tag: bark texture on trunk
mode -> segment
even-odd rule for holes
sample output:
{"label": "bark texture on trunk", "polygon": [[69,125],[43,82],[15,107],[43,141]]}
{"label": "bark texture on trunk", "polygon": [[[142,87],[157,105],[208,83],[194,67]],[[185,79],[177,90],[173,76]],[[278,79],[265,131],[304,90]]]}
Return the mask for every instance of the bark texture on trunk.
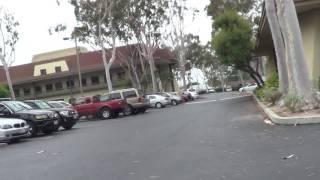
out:
{"label": "bark texture on trunk", "polygon": [[289,76],[293,81],[289,88],[289,93],[299,96],[304,97],[306,101],[311,101],[312,91],[311,81],[309,75],[303,44],[301,32],[298,20],[297,14],[293,0],[277,0],[277,4],[279,8],[279,16],[278,16],[280,24],[282,28],[283,35],[284,37],[287,57],[287,61]]}
{"label": "bark texture on trunk", "polygon": [[151,73],[152,85],[152,92],[155,93],[158,91],[157,88],[157,80],[155,74],[155,67],[153,55],[152,53],[149,53],[149,64]]}
{"label": "bark texture on trunk", "polygon": [[266,2],[265,0],[266,13],[271,31],[272,36],[274,44],[275,54],[276,54],[279,80],[279,89],[281,93],[287,94],[289,89],[289,83],[287,67],[285,51],[285,46],[283,37],[281,31],[280,25],[278,19],[276,5],[276,1],[274,0],[267,0]]}

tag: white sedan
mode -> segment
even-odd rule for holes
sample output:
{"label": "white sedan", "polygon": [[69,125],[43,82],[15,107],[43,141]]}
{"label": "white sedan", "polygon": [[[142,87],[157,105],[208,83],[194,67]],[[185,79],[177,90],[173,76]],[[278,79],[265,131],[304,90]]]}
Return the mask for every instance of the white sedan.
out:
{"label": "white sedan", "polygon": [[0,118],[0,142],[9,142],[16,141],[22,138],[30,136],[29,127],[26,121],[20,119],[6,118]]}
{"label": "white sedan", "polygon": [[256,88],[257,90],[258,85],[257,87],[257,84],[250,84],[246,86],[239,89],[239,92],[253,92]]}
{"label": "white sedan", "polygon": [[166,106],[167,105],[171,104],[171,99],[167,97],[161,95],[155,94],[151,94],[153,95],[147,95],[146,98],[150,100],[150,105],[151,107],[162,108]]}

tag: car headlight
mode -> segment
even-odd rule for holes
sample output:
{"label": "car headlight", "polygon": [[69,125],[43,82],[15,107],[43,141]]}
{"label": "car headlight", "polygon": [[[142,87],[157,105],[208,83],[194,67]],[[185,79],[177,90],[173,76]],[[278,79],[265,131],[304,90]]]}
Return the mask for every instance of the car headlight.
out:
{"label": "car headlight", "polygon": [[13,128],[13,126],[8,124],[4,124],[6,125],[0,125],[0,129],[9,129]]}
{"label": "car headlight", "polygon": [[69,116],[69,111],[61,111],[59,112],[62,116],[66,116],[64,117]]}
{"label": "car headlight", "polygon": [[40,120],[49,118],[48,117],[48,116],[44,114],[40,114],[42,115],[37,115],[33,116],[36,118],[34,119]]}

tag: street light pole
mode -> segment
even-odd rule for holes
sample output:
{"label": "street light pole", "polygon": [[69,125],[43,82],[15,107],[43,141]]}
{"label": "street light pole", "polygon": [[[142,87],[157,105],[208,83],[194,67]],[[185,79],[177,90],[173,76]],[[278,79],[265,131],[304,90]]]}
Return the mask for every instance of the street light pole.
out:
{"label": "street light pole", "polygon": [[[79,82],[80,93],[82,97],[84,96],[83,93],[82,78],[80,65],[80,61],[79,50],[77,42],[77,36],[74,36],[75,43],[76,53],[76,59],[77,67]],[[69,40],[72,38],[66,37],[64,38],[62,39],[64,40]]]}
{"label": "street light pole", "polygon": [[79,51],[77,43],[77,38],[75,35],[75,41],[76,55],[77,67],[79,80],[79,84],[80,92],[81,96],[83,96],[83,92],[82,79],[81,70],[80,70]]}

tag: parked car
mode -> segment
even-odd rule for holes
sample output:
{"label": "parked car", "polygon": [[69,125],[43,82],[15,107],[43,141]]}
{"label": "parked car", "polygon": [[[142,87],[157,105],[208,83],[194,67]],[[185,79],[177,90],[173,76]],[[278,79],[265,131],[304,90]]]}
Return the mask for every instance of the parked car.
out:
{"label": "parked car", "polygon": [[162,95],[162,96],[170,98],[171,104],[171,105],[175,105],[174,106],[179,104],[183,101],[182,100],[181,96],[179,96],[174,93],[162,92],[157,93],[156,94]]}
{"label": "parked car", "polygon": [[30,106],[34,109],[41,109],[50,110],[55,112],[59,114],[59,123],[56,127],[55,129],[57,130],[60,128],[58,127],[63,127],[64,129],[69,130],[77,123],[79,118],[78,113],[76,110],[69,108],[57,108],[52,106],[48,103],[44,101],[40,100],[28,100],[23,102],[27,104]]}
{"label": "parked car", "polygon": [[20,119],[12,118],[0,118],[0,142],[10,143],[11,142],[21,140],[19,139],[24,138],[30,136],[29,127],[26,121]]}
{"label": "parked car", "polygon": [[192,97],[192,100],[197,99],[199,98],[199,94],[193,89],[189,89],[186,91],[183,92],[191,95],[190,96]]}
{"label": "parked car", "polygon": [[124,111],[125,115],[128,115],[138,113],[140,112],[143,113],[150,107],[150,103],[148,99],[144,98],[143,93],[134,88],[129,88],[131,89],[124,89],[113,91],[108,95],[113,99],[121,99],[126,101],[128,105]]}
{"label": "parked car", "polygon": [[45,110],[34,110],[28,105],[22,102],[16,101],[2,101],[4,102],[0,102],[0,117],[7,118],[17,118],[25,120],[30,127],[29,131],[32,137],[37,135],[39,131],[41,131],[46,134],[50,134],[50,133],[54,132],[56,124],[57,126],[59,121],[59,115],[56,113],[51,111]]}
{"label": "parked car", "polygon": [[258,85],[257,87],[257,84],[250,84],[248,85],[243,87],[239,89],[239,92],[253,92],[256,88],[257,90]]}
{"label": "parked car", "polygon": [[62,101],[48,101],[47,103],[56,108],[72,108],[74,107],[70,104],[66,102]]}
{"label": "parked car", "polygon": [[156,94],[151,94],[153,95],[147,95],[146,98],[149,99],[150,103],[150,106],[153,107],[158,108],[162,108],[166,106],[167,105],[171,104],[171,102],[170,98],[160,95]]}
{"label": "parked car", "polygon": [[76,104],[73,106],[75,110],[77,110],[79,117],[92,115],[98,117],[102,119],[109,119],[113,117],[118,117],[119,113],[124,111],[128,105],[127,105],[126,101],[125,101],[121,99],[115,99],[113,98],[109,95],[103,95],[101,96],[85,97],[79,98],[76,100]]}

